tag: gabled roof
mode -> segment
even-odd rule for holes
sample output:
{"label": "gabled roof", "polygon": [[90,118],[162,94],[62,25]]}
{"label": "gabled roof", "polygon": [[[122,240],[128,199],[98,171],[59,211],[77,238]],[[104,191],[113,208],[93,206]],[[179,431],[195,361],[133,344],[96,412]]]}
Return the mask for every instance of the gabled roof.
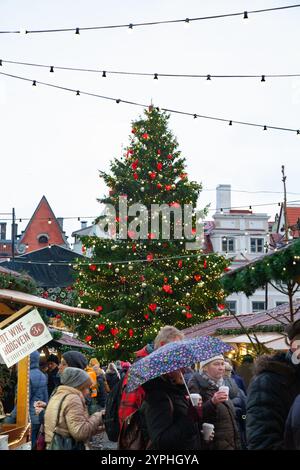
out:
{"label": "gabled roof", "polygon": [[[47,233],[50,236],[49,241],[50,244],[65,245],[67,246],[67,242],[65,234],[45,196],[44,195],[41,199],[32,216],[21,236],[18,244],[29,244],[29,248],[26,252],[40,248],[37,238],[39,234]],[[48,223],[50,218],[51,224]]]}

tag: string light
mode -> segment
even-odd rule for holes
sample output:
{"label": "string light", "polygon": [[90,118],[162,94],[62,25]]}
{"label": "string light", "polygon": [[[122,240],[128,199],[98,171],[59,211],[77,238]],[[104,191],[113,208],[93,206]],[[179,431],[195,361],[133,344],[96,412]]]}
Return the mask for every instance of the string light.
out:
{"label": "string light", "polygon": [[[49,65],[29,62],[7,60],[1,59],[0,62],[0,67],[4,64],[9,64],[41,68],[50,68],[50,72],[54,72],[54,69],[87,73],[92,73],[97,74],[102,73],[102,77],[106,78],[106,72],[112,75],[129,76],[154,77],[155,73],[147,72],[130,72],[122,70],[121,71],[109,70],[110,71],[90,68],[85,68]],[[176,74],[170,73],[156,73],[158,76],[166,78],[205,78],[209,81],[211,78],[218,79],[255,79],[260,78],[260,82],[265,82],[267,78],[293,78],[300,77],[300,73],[290,74],[283,74],[285,73],[277,74],[229,74],[231,75],[223,74],[192,74],[180,73]]]}
{"label": "string light", "polygon": [[[225,19],[225,18],[241,16],[245,19],[247,19],[249,14],[260,14],[265,13],[285,10],[300,7],[300,4],[296,4],[292,5],[288,5],[284,6],[265,9],[253,10],[238,12],[223,14],[217,14],[208,16],[170,20],[158,21],[144,22],[134,23],[135,27],[144,26],[149,26],[169,24],[187,23],[189,22],[196,21],[220,19]],[[133,29],[133,24],[131,23],[129,24],[122,24],[108,25],[87,27],[75,28],[75,33],[79,35],[79,29],[87,31],[90,30],[96,30],[124,28]],[[67,32],[74,31],[74,27],[72,28],[61,28],[49,29],[29,30],[25,30],[25,34],[36,33],[48,33]],[[1,34],[20,34],[24,31],[22,29],[18,31],[10,30],[0,31]]]}
{"label": "string light", "polygon": [[[147,105],[126,100],[122,99],[99,95],[94,93],[76,90],[44,82],[37,81],[33,80],[33,85],[39,84],[45,86],[62,90],[70,92],[76,92],[76,96],[81,94],[92,97],[111,101],[115,101],[117,103],[121,102],[129,105],[136,106],[148,109]],[[264,128],[262,129],[267,130],[267,126],[260,124],[251,122],[232,120],[233,123],[241,125]],[[185,112],[177,110],[166,108],[159,108],[163,111],[173,114],[178,114],[182,115],[195,117],[195,113]],[[269,129],[297,133],[298,136],[300,134],[300,130],[295,129],[276,126],[272,126],[268,125]],[[203,115],[197,114],[197,117],[221,122],[227,122],[230,120],[223,118],[221,118],[214,116]],[[1,72],[0,71],[0,75],[25,81],[32,81],[31,79]]]}

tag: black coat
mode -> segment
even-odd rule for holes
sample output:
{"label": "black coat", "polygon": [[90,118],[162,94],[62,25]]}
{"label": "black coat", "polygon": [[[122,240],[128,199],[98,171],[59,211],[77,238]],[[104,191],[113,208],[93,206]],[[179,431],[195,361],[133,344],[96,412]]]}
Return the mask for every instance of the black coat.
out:
{"label": "black coat", "polygon": [[286,423],[285,431],[284,436],[284,440],[285,448],[289,450],[300,450],[300,395],[298,395],[295,400],[290,410]]}
{"label": "black coat", "polygon": [[272,356],[263,356],[256,361],[256,375],[252,380],[248,389],[247,404],[247,424],[246,422],[247,434],[248,448],[252,450],[257,449],[279,450],[285,448],[284,441],[284,430],[286,421],[291,407],[295,398],[300,392],[300,367],[292,364],[288,358],[287,354],[283,353]]}
{"label": "black coat", "polygon": [[103,374],[99,374],[97,377],[98,390],[97,391],[97,402],[100,406],[104,408],[106,403],[107,393],[105,389],[104,381],[105,377]]}
{"label": "black coat", "polygon": [[191,406],[187,397],[187,392],[185,386],[172,384],[169,380],[165,379],[159,377],[142,385],[146,393],[142,409],[146,425],[147,433],[151,442],[151,449],[163,451],[168,450],[197,450],[201,447],[199,430],[198,425],[190,413]]}
{"label": "black coat", "polygon": [[215,436],[211,444],[212,450],[233,450],[240,449],[240,439],[238,427],[236,421],[234,407],[230,399],[227,401],[214,406],[211,400],[213,396],[218,390],[218,386],[210,383],[199,373],[195,373],[188,385],[191,393],[200,393],[203,401],[203,421],[214,425]]}
{"label": "black coat", "polygon": [[110,389],[111,390],[112,390],[114,386],[118,383],[120,379],[117,373],[115,372],[106,372],[106,378],[108,385]]}

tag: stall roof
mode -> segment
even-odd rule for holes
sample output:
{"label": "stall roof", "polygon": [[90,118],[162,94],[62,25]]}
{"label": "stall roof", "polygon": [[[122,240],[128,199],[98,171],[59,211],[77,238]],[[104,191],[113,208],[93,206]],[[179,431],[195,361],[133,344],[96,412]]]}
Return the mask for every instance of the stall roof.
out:
{"label": "stall roof", "polygon": [[98,313],[92,310],[79,308],[66,305],[56,302],[51,301],[29,294],[24,293],[22,292],[5,289],[0,289],[0,300],[5,301],[27,305],[37,306],[38,307],[60,311],[67,313],[74,314],[94,315],[95,316],[99,315]]}
{"label": "stall roof", "polygon": [[[84,349],[88,349],[93,350],[94,348],[83,342],[73,336],[71,336],[63,332],[61,332],[61,337],[58,339],[54,339],[50,342],[57,343],[61,344],[59,345],[67,346]],[[50,328],[49,329],[49,330],[51,334],[58,330]]]}

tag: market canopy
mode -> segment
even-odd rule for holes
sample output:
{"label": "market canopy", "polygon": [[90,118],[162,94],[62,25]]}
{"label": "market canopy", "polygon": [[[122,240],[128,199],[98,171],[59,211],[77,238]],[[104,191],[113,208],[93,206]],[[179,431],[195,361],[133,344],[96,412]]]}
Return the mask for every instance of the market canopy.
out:
{"label": "market canopy", "polygon": [[96,316],[100,314],[92,310],[75,307],[70,306],[55,302],[29,294],[24,293],[22,292],[5,289],[0,289],[0,313],[1,311],[1,302],[17,303],[27,305],[37,306],[38,307],[60,311],[71,314],[77,314],[92,315]]}

